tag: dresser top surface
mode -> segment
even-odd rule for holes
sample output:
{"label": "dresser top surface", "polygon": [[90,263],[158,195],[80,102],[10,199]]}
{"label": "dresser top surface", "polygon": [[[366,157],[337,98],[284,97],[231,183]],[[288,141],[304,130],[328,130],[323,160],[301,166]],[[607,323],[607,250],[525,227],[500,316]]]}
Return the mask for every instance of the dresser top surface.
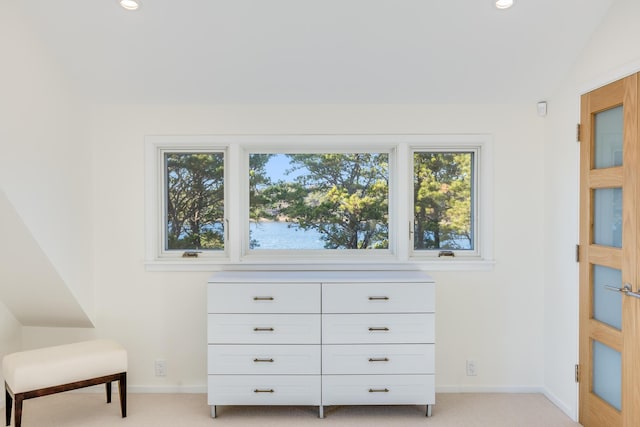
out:
{"label": "dresser top surface", "polygon": [[428,273],[422,271],[406,270],[389,271],[391,270],[371,271],[278,271],[273,270],[265,271],[229,271],[215,272],[209,279],[209,283],[302,283],[306,282],[313,283],[352,283],[356,282],[381,283],[389,282],[400,283],[430,283],[434,281]]}

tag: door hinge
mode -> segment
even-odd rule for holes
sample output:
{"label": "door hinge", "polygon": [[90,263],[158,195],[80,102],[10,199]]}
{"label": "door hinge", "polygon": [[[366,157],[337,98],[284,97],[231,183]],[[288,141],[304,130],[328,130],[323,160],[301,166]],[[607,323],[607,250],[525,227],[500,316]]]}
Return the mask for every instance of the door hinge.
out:
{"label": "door hinge", "polygon": [[575,367],[575,382],[578,383],[580,382],[580,373],[579,364],[576,364]]}
{"label": "door hinge", "polygon": [[576,258],[576,262],[580,263],[580,245],[578,244],[576,244],[576,250],[575,254]]}
{"label": "door hinge", "polygon": [[576,142],[580,142],[581,140],[581,125],[579,122],[576,126]]}

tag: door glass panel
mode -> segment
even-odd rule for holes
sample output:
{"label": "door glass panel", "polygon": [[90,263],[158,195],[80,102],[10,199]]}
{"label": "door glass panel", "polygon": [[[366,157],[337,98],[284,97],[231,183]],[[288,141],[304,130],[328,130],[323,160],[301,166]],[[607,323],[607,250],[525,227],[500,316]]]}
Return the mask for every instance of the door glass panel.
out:
{"label": "door glass panel", "polygon": [[623,128],[623,107],[621,106],[595,114],[594,160],[594,165],[596,169],[618,166],[622,166]]}
{"label": "door glass panel", "polygon": [[622,288],[622,276],[620,270],[597,265],[593,265],[593,317],[597,320],[615,328],[620,330],[622,322],[622,293],[609,290],[604,286],[610,286],[618,288]]}
{"label": "door glass panel", "polygon": [[622,188],[607,188],[605,189],[597,189],[593,191],[593,203],[594,207],[593,230],[595,244],[613,247],[622,247]]}
{"label": "door glass panel", "polygon": [[597,341],[593,341],[593,392],[602,399],[617,409],[621,411],[621,354],[617,351]]}

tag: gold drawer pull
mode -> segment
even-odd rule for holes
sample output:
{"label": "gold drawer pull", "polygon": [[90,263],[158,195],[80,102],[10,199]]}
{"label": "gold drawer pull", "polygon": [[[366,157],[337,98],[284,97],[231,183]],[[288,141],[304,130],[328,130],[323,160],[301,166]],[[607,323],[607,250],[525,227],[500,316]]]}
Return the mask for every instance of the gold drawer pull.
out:
{"label": "gold drawer pull", "polygon": [[274,393],[274,390],[272,389],[256,389],[255,388],[254,393]]}
{"label": "gold drawer pull", "polygon": [[263,331],[267,331],[270,332],[274,331],[274,328],[272,327],[254,327],[253,330],[257,332]]}
{"label": "gold drawer pull", "polygon": [[273,301],[274,299],[274,297],[268,296],[256,296],[252,298],[254,299],[252,300],[257,301]]}
{"label": "gold drawer pull", "polygon": [[385,357],[383,358],[369,358],[369,362],[388,362],[389,360],[389,358]]}
{"label": "gold drawer pull", "polygon": [[267,359],[263,359],[255,358],[253,361],[257,363],[262,362],[274,363],[274,359],[273,358]]}
{"label": "gold drawer pull", "polygon": [[371,389],[370,387],[369,392],[372,393],[377,393],[381,392],[388,393],[390,390],[386,388],[382,389]]}
{"label": "gold drawer pull", "polygon": [[369,331],[389,331],[389,328],[387,327],[368,327]]}
{"label": "gold drawer pull", "polygon": [[389,297],[385,296],[370,296],[367,298],[371,301],[378,300],[385,300],[385,301],[390,299]]}

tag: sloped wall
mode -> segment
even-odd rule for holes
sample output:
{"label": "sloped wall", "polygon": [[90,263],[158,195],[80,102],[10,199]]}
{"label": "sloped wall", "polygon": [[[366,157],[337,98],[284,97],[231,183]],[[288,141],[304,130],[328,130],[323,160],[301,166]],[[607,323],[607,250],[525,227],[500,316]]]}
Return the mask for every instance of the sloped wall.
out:
{"label": "sloped wall", "polygon": [[[35,37],[29,23],[20,13],[20,2],[0,2],[0,50],[3,56],[0,71],[0,173],[0,186],[31,237],[44,254],[44,258],[55,269],[58,277],[52,277],[52,281],[61,281],[67,289],[70,303],[77,302],[85,313],[85,321],[93,315],[94,296],[92,270],[92,239],[90,147],[86,139],[88,118],[82,105],[73,95],[64,74]],[[45,304],[43,297],[48,292],[31,292],[31,299],[34,303]],[[5,294],[12,291],[3,271],[0,278]],[[46,287],[47,280],[31,285]],[[31,260],[39,263],[41,257],[34,256]],[[31,253],[23,253],[23,257],[28,260]],[[21,318],[23,313],[15,312],[16,317]]]}
{"label": "sloped wall", "polygon": [[59,275],[57,271],[35,240],[1,189],[0,190],[0,234],[3,238],[3,244],[0,244],[0,270],[2,276],[0,282],[0,299],[22,326],[92,327],[92,323]]}

